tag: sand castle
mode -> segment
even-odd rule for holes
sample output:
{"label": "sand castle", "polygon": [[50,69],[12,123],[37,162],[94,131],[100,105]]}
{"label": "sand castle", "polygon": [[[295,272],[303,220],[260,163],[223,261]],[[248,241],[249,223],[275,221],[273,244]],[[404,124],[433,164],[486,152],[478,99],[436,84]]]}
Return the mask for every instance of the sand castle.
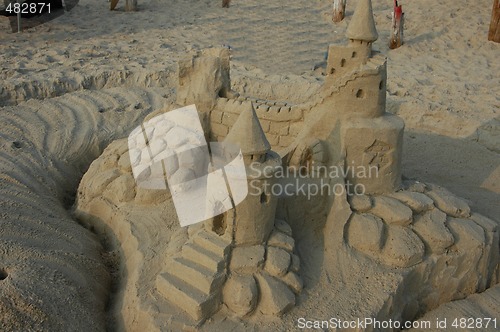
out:
{"label": "sand castle", "polygon": [[[77,213],[82,220],[95,225],[96,218],[111,228],[122,248],[129,279],[124,287],[124,310],[137,310],[133,318],[148,326],[199,326],[217,314],[252,321],[262,316],[282,316],[300,303],[301,294],[318,283],[329,285],[337,295],[338,309],[348,318],[352,305],[341,289],[371,290],[375,299],[357,311],[360,315],[402,321],[412,320],[443,303],[485,290],[499,280],[499,236],[497,223],[470,211],[466,202],[440,187],[413,181],[403,181],[401,171],[403,120],[385,111],[387,70],[386,58],[372,50],[372,44],[378,37],[369,0],[362,0],[358,5],[347,30],[348,45],[329,47],[325,81],[318,94],[308,102],[300,104],[239,95],[231,89],[229,49],[206,49],[179,63],[179,80],[176,103],[171,109],[196,104],[207,137],[212,141],[230,142],[240,145],[247,168],[251,163],[276,168],[285,167],[299,169],[312,177],[316,169],[345,169],[344,177],[327,177],[328,184],[363,188],[363,192],[345,192],[339,195],[323,194],[307,199],[301,194],[278,198],[272,195],[249,196],[234,209],[196,225],[181,228],[169,220],[170,241],[161,255],[151,253],[139,243],[145,228],[132,215],[152,210],[163,204],[162,212],[172,208],[168,192],[136,188],[126,140],[114,142],[91,166],[81,183],[78,198]],[[141,274],[149,275],[152,298],[146,300],[137,295]],[[160,324],[151,312],[143,308],[150,306],[162,307],[168,320]],[[275,180],[272,176],[262,179],[252,177],[250,171],[249,181],[258,180],[261,185]],[[318,270],[308,266],[308,259],[322,261]],[[150,218],[174,218],[171,211],[167,217],[152,212]],[[140,267],[134,265],[139,256],[152,258],[143,260]],[[133,246],[122,246],[130,238],[135,238]],[[388,277],[390,282],[377,284],[377,279]],[[366,170],[375,170],[373,176],[367,176]],[[160,113],[154,113],[147,118],[152,119]]]}

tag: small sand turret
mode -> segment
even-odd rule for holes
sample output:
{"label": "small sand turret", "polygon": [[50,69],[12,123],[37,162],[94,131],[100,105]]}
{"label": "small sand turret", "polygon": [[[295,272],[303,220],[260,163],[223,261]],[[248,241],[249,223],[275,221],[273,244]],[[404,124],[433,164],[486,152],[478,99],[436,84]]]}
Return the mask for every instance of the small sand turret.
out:
{"label": "small sand turret", "polygon": [[248,107],[243,110],[227,136],[224,142],[238,145],[242,152],[247,171],[249,193],[245,200],[236,206],[234,233],[234,239],[237,244],[257,244],[264,243],[267,239],[273,227],[274,223],[277,202],[277,198],[266,191],[266,187],[269,187],[274,182],[273,173],[273,169],[281,165],[281,159],[279,155],[272,151],[253,106],[252,103],[248,103]]}
{"label": "small sand turret", "polygon": [[226,142],[238,145],[243,153],[245,162],[261,162],[265,161],[267,152],[271,150],[271,147],[267,139],[254,109],[253,105],[250,102],[247,109],[241,113],[225,140]]}
{"label": "small sand turret", "polygon": [[345,74],[361,64],[366,64],[372,53],[372,43],[378,39],[378,35],[374,21],[371,0],[360,0],[355,10],[352,18],[347,28],[346,35],[349,40],[348,46],[341,46],[332,44],[329,48],[327,66],[327,75],[333,78],[336,78]]}
{"label": "small sand turret", "polygon": [[375,25],[372,8],[371,0],[360,0],[354,12],[351,22],[350,22],[346,32],[347,37],[353,42],[358,43],[364,44],[365,43],[369,45],[378,39],[378,34]]}

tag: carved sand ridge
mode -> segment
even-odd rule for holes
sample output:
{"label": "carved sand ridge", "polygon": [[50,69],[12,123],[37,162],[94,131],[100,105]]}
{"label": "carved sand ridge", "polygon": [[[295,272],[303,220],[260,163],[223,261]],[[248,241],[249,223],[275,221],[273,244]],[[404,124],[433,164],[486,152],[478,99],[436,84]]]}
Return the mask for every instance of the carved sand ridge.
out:
{"label": "carved sand ridge", "polygon": [[31,101],[18,106],[3,107],[0,116],[3,125],[2,130],[0,191],[2,199],[1,210],[0,246],[2,279],[0,288],[2,328],[8,330],[37,329],[65,330],[90,328],[94,330],[104,330],[105,312],[109,294],[110,276],[103,259],[106,254],[94,234],[79,226],[72,218],[68,211],[78,178],[72,174],[81,174],[109,141],[126,133],[152,107],[162,107],[163,98],[153,91],[113,89],[91,93],[80,92],[44,101]]}

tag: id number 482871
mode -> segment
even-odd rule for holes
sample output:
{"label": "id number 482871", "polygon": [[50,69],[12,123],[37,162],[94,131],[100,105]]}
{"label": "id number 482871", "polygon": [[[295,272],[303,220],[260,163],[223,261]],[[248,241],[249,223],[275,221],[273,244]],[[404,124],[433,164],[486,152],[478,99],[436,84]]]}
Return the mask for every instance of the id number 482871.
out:
{"label": "id number 482871", "polygon": [[452,323],[452,327],[456,329],[489,329],[487,328],[497,329],[497,318],[472,318],[455,318]]}
{"label": "id number 482871", "polygon": [[9,3],[5,10],[5,11],[9,13],[20,14],[18,13],[25,14],[34,14],[41,13],[44,11],[49,13],[51,12],[50,3],[30,3],[24,2],[26,3]]}

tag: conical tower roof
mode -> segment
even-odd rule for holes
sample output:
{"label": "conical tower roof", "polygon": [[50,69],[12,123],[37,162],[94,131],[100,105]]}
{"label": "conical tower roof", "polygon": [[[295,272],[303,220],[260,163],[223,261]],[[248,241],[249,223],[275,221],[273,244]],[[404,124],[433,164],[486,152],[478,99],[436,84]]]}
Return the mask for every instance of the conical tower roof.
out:
{"label": "conical tower roof", "polygon": [[224,141],[239,145],[244,156],[245,155],[253,155],[264,154],[269,151],[270,151],[271,147],[266,137],[256,113],[252,103],[250,101],[247,106],[241,113],[226,137]]}
{"label": "conical tower roof", "polygon": [[359,0],[353,15],[346,32],[347,37],[352,40],[359,40],[369,42],[373,42],[378,39],[378,35],[375,24],[373,14],[371,0]]}

